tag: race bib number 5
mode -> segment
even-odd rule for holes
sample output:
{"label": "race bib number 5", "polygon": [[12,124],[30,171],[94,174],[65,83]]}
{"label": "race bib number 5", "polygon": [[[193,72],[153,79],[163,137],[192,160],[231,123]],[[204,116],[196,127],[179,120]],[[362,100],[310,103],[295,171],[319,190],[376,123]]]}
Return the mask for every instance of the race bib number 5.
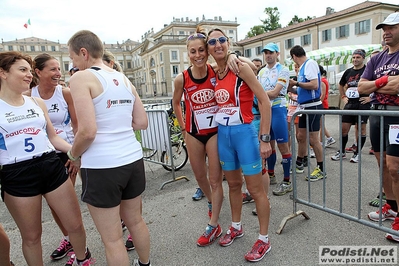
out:
{"label": "race bib number 5", "polygon": [[399,145],[399,125],[390,125],[389,128],[389,144],[394,144]]}

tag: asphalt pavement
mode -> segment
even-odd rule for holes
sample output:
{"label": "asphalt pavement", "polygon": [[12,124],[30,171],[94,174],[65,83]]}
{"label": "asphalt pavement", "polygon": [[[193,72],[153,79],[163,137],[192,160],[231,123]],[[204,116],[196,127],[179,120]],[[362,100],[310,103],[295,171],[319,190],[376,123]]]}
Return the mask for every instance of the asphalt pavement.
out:
{"label": "asphalt pavement", "polygon": [[[181,180],[168,184],[162,190],[158,189],[165,181],[173,179],[171,173],[165,170],[159,165],[146,162],[147,188],[143,195],[143,215],[151,234],[151,262],[153,266],[164,266],[185,265],[189,266],[212,265],[248,265],[253,264],[245,261],[244,256],[256,240],[258,235],[258,218],[251,213],[255,203],[244,204],[242,211],[242,222],[245,235],[227,247],[222,247],[215,243],[206,247],[197,247],[196,240],[204,231],[208,221],[206,198],[195,202],[191,198],[196,189],[197,185],[189,163],[181,170],[176,172],[176,176],[187,176],[190,180]],[[282,220],[294,211],[290,193],[282,196],[273,196],[271,187],[269,191],[271,206],[271,216],[269,230],[269,238],[272,246],[271,250],[258,265],[293,265],[306,266],[319,264],[319,246],[335,246],[339,245],[354,246],[397,246],[397,243],[386,240],[382,231],[303,205],[297,205],[298,209],[303,211],[310,217],[309,221],[300,216],[288,221],[281,234],[276,234]],[[379,188],[378,169],[374,156],[368,154],[370,146],[368,138],[362,152],[361,181],[362,186],[360,216],[367,220],[367,213],[376,209],[368,205],[368,201],[375,197]],[[338,148],[339,135],[338,128],[338,117],[327,116],[326,120],[327,127],[338,142],[325,150],[328,177],[325,184],[327,194],[325,203],[334,206],[339,205],[340,185],[340,162],[331,161],[330,156],[334,154]],[[67,258],[57,261],[51,261],[49,255],[58,245],[61,238],[61,233],[53,219],[47,204],[43,200],[43,215],[42,220],[43,232],[42,236],[44,265],[48,266],[65,265]],[[357,216],[358,188],[358,164],[349,163],[349,158],[343,161],[343,211]],[[0,206],[0,219],[11,241],[11,257],[16,265],[26,265],[21,250],[21,240],[18,229],[3,202]],[[79,201],[87,234],[87,242],[93,256],[96,260],[95,265],[106,265],[103,245],[85,204]],[[220,217],[220,223],[225,233],[231,221],[227,184],[224,180],[224,201]],[[304,180],[305,174],[298,174],[297,179],[299,197],[308,199],[308,183]],[[313,187],[312,194],[316,200],[322,199],[323,180],[309,184]],[[278,180],[282,180],[282,168],[280,164],[280,155],[275,169]],[[81,183],[77,181],[76,190],[77,195],[80,199]],[[132,262],[137,256],[136,251],[128,251]],[[353,129],[351,130],[348,145],[352,144]],[[311,171],[315,165],[315,159],[311,159]],[[382,224],[389,227],[391,223],[387,221]],[[128,233],[126,230],[123,237],[127,238]]]}

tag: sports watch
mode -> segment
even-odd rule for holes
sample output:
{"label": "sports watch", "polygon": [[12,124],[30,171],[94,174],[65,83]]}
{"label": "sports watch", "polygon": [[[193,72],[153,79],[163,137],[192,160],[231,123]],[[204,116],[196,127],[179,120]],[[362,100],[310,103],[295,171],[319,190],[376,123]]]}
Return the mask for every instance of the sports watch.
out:
{"label": "sports watch", "polygon": [[264,142],[269,143],[271,141],[271,137],[270,134],[264,134],[260,135],[260,140]]}

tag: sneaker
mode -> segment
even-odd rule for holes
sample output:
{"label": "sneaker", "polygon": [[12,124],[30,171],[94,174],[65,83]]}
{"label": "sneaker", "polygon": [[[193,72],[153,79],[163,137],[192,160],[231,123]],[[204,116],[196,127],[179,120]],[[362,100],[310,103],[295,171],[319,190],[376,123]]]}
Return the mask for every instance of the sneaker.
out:
{"label": "sneaker", "polygon": [[203,191],[199,188],[197,188],[197,189],[193,196],[192,195],[192,199],[195,201],[198,201],[202,199],[204,196],[204,195]]}
{"label": "sneaker", "polygon": [[[384,221],[388,219],[389,220],[395,220],[396,215],[397,217],[397,212],[393,211],[391,207],[388,203],[385,203],[382,207],[381,212],[382,210],[381,216],[381,220]],[[379,222],[379,210],[378,210],[374,212],[370,212],[368,215],[368,218],[373,221]]]}
{"label": "sneaker", "polygon": [[10,260],[10,265],[13,266],[15,266],[15,264],[11,261]]}
{"label": "sneaker", "polygon": [[208,202],[208,215],[211,219],[212,215],[212,203],[210,202]]}
{"label": "sneaker", "polygon": [[125,245],[127,251],[130,251],[135,249],[131,235],[129,234],[127,239]]}
{"label": "sneaker", "polygon": [[257,216],[257,211],[255,207],[252,211],[252,214],[256,216]]}
{"label": "sneaker", "polygon": [[354,163],[358,163],[359,159],[359,155],[357,154],[355,154],[351,157],[350,162]]}
{"label": "sneaker", "polygon": [[315,158],[316,157],[314,152],[313,148],[310,148],[309,158],[310,157],[311,158]]}
{"label": "sneaker", "polygon": [[87,249],[86,254],[86,256],[85,260],[81,263],[79,265],[76,259],[76,256],[74,252],[71,252],[67,255],[70,255],[70,259],[68,261],[65,265],[66,266],[89,266],[95,263],[94,259],[91,258],[91,254],[88,248]]}
{"label": "sneaker", "polygon": [[205,246],[212,244],[222,233],[222,230],[219,224],[215,227],[212,226],[208,224],[204,233],[197,241],[197,245],[202,247]]}
{"label": "sneaker", "polygon": [[239,238],[243,236],[244,234],[243,230],[238,230],[231,226],[230,227],[224,236],[222,236],[219,240],[219,245],[224,246],[224,247],[227,246],[231,245],[236,238]]}
{"label": "sneaker", "polygon": [[[399,231],[399,217],[397,217],[392,224],[391,227],[392,230]],[[389,233],[388,232],[385,236],[387,239],[392,240],[398,242],[399,242],[399,236],[394,235]]]}
{"label": "sneaker", "polygon": [[310,177],[306,177],[306,180],[309,180],[313,182],[316,181],[320,180],[327,177],[326,174],[325,174],[321,171],[319,167],[316,167],[312,173],[311,173]]}
{"label": "sneaker", "polygon": [[253,202],[254,200],[251,195],[246,192],[243,192],[242,195],[242,200],[243,204]]}
{"label": "sneaker", "polygon": [[332,137],[328,138],[327,138],[325,142],[324,147],[328,147],[336,143],[336,140]]}
{"label": "sneaker", "polygon": [[51,259],[54,260],[58,260],[66,256],[69,252],[73,250],[73,248],[70,242],[64,238],[63,238],[60,243],[58,248],[55,250],[53,252],[50,256]]}
{"label": "sneaker", "polygon": [[121,218],[121,226],[123,231],[127,230],[127,228],[123,220]]}
{"label": "sneaker", "polygon": [[[369,204],[369,205],[374,207],[378,207],[380,206],[380,202],[379,195],[377,195],[377,197],[370,201]],[[384,193],[383,194],[382,199],[382,203],[385,204],[386,202],[386,197]]]}
{"label": "sneaker", "polygon": [[272,191],[274,195],[280,196],[292,191],[293,189],[292,184],[293,183],[284,181],[280,183],[279,183],[273,191]]}
{"label": "sneaker", "polygon": [[303,160],[303,165],[304,167],[308,167],[309,162],[309,158],[308,157],[304,157]]}
{"label": "sneaker", "polygon": [[356,143],[355,145],[354,143],[352,146],[345,149],[345,151],[351,153],[351,152],[355,152],[357,147]]}
{"label": "sneaker", "polygon": [[346,159],[346,153],[342,153],[339,151],[337,151],[335,155],[331,156],[331,158],[333,161],[337,161],[340,160],[340,158],[345,159]]}
{"label": "sneaker", "polygon": [[[140,266],[138,259],[134,259],[133,266]],[[151,265],[152,264],[148,265],[151,266]]]}
{"label": "sneaker", "polygon": [[258,239],[253,246],[251,250],[252,251],[247,252],[244,257],[247,261],[254,262],[260,261],[271,249],[270,241],[267,243],[263,242],[262,240]]}
{"label": "sneaker", "polygon": [[302,164],[300,165],[296,164],[296,173],[301,174],[299,173],[304,173],[304,165]]}
{"label": "sneaker", "polygon": [[269,175],[270,179],[270,185],[273,185],[277,184],[276,176],[273,174],[274,175]]}
{"label": "sneaker", "polygon": [[371,148],[369,151],[369,155],[374,155],[374,150]]}

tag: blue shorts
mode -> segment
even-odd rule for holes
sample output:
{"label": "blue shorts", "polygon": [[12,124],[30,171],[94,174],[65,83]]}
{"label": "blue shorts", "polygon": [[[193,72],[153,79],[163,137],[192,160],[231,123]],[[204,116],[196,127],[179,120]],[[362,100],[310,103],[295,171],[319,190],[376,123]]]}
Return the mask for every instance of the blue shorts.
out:
{"label": "blue shorts", "polygon": [[[270,130],[271,140],[276,140],[277,143],[288,143],[288,136],[289,134],[288,123],[282,123],[282,121],[287,121],[287,108],[279,106],[275,106],[277,107],[272,107],[271,127]],[[258,133],[259,132],[260,122],[260,115],[255,115],[254,119],[252,122]]]}
{"label": "blue shorts", "polygon": [[262,161],[259,148],[258,132],[252,124],[243,124],[239,125],[229,126],[218,125],[218,149],[222,170],[227,171],[238,170],[241,166],[244,175],[252,175],[260,173],[262,170]]}

